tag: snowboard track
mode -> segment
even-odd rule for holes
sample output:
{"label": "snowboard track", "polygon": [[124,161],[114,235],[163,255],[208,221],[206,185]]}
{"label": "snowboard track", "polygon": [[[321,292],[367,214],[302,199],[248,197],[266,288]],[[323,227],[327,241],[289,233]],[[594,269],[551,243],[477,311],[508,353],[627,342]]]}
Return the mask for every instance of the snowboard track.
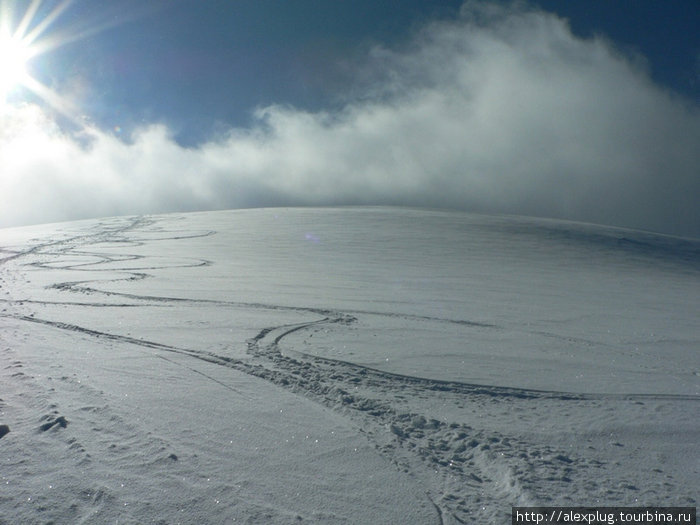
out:
{"label": "snowboard track", "polygon": [[[80,297],[81,301],[42,301],[29,298],[0,300],[7,304],[48,304],[95,308],[171,307],[175,305],[201,305],[297,312],[313,317],[307,322],[266,327],[246,342],[246,359],[234,358],[203,349],[181,347],[20,313],[2,311],[1,317],[121,344],[132,345],[185,368],[240,394],[234,387],[198,369],[195,360],[191,365],[166,358],[169,352],[257,377],[316,402],[346,417],[396,468],[425,483],[427,499],[435,507],[438,523],[500,523],[509,516],[509,506],[553,503],[553,495],[543,492],[538,479],[557,480],[566,487],[568,501],[623,500],[638,488],[626,479],[617,479],[606,487],[593,482],[606,468],[604,461],[558,449],[547,444],[466,423],[432,418],[430,413],[418,413],[409,408],[406,398],[428,400],[438,397],[458,406],[488,411],[496,407],[517,413],[550,403],[623,403],[662,400],[691,403],[700,401],[700,395],[608,394],[561,392],[446,381],[400,374],[284,348],[285,338],[293,333],[323,326],[338,329],[355,324],[359,316],[370,315],[455,324],[482,329],[499,330],[497,325],[473,321],[360,310],[339,311],[312,307],[133,294],[102,290],[95,283],[148,279],[148,269],[207,266],[211,261],[193,258],[180,264],[125,266],[146,256],[125,254],[115,255],[87,249],[91,245],[139,246],[138,235],[149,230],[162,236],[147,236],[147,241],[185,239],[214,235],[214,231],[193,232],[185,235],[162,229],[156,218],[138,217],[98,223],[93,232],[35,245],[23,251],[2,251],[10,254],[0,260],[0,267],[35,258],[23,265],[35,268],[110,273],[103,281],[89,280],[54,283],[48,287]],[[59,261],[68,256],[94,260],[71,263]],[[81,299],[95,295],[105,300],[92,302]]]}

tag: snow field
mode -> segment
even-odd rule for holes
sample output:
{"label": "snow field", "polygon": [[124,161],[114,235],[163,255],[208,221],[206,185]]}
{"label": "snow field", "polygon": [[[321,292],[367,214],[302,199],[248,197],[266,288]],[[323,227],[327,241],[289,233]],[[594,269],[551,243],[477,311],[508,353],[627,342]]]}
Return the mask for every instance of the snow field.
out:
{"label": "snow field", "polygon": [[700,245],[694,241],[572,223],[389,208],[275,209],[107,219],[0,231],[0,375],[0,422],[10,429],[0,439],[0,523],[195,523],[199,522],[288,523],[505,523],[512,505],[694,505],[697,500],[699,424]]}

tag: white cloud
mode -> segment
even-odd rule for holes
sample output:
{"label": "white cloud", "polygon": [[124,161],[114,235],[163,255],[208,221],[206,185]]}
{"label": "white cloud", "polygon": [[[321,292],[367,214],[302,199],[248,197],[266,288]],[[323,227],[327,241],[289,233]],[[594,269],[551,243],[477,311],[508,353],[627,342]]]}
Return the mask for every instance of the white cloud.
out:
{"label": "white cloud", "polygon": [[144,127],[127,144],[104,131],[90,129],[88,145],[61,131],[34,107],[17,108],[0,116],[0,226],[94,216],[218,208],[300,204],[399,204],[454,207],[482,211],[530,214],[616,224],[700,237],[700,215],[696,201],[700,191],[700,109],[652,83],[639,60],[622,56],[605,39],[582,40],[573,36],[565,22],[551,14],[515,9],[467,5],[458,21],[429,24],[403,50],[374,49],[362,74],[374,80],[364,86],[365,95],[335,112],[307,112],[279,105],[261,109],[252,129],[232,129],[226,136],[194,148],[179,147],[163,126]]}

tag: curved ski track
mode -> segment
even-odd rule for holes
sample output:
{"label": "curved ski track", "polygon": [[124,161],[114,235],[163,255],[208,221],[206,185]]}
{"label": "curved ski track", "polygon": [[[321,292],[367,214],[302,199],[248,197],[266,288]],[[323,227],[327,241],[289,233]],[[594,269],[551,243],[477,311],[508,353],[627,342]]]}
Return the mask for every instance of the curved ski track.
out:
{"label": "curved ski track", "polygon": [[[268,327],[246,342],[249,359],[236,359],[201,349],[179,347],[4,310],[0,316],[92,337],[134,345],[148,351],[177,354],[236,370],[260,378],[319,403],[345,416],[399,469],[424,482],[427,496],[436,510],[437,523],[499,523],[509,518],[509,506],[543,504],[552,500],[537,481],[542,479],[557,480],[565,485],[571,501],[590,501],[597,495],[623,499],[625,492],[637,489],[624,479],[617,481],[616,488],[606,490],[592,482],[606,465],[602,462],[556,449],[548,445],[457,422],[438,420],[406,408],[406,399],[430,399],[437,396],[457,406],[476,405],[487,411],[496,406],[516,412],[531,404],[550,401],[576,403],[654,399],[697,402],[700,396],[684,395],[594,394],[535,390],[444,381],[392,373],[340,360],[320,357],[281,347],[285,337],[292,333],[324,325],[335,326],[352,325],[362,314],[456,324],[498,330],[499,326],[463,320],[359,310],[345,311],[255,303],[131,294],[100,290],[95,279],[55,283],[48,287],[81,296],[94,295],[118,298],[124,302],[74,301],[47,302],[29,298],[0,300],[5,303],[56,304],[83,307],[119,307],[168,306],[184,304],[294,311],[308,314],[316,318],[304,323]],[[144,241],[129,237],[130,232],[147,233],[146,241],[186,239],[214,235],[215,231],[183,233],[158,228],[158,218],[137,217],[102,221],[89,233],[37,244],[23,251],[4,251],[8,255],[0,259],[0,265],[30,256],[41,258],[70,256],[94,260],[72,263],[33,261],[25,265],[46,269],[100,271],[122,275],[101,282],[132,281],[149,278],[147,271],[164,268],[207,266],[211,261],[195,258],[176,264],[133,266],[114,266],[142,259],[146,256],[123,254],[116,255],[87,250],[89,246],[99,244],[138,246]],[[192,367],[186,367],[230,390],[234,388]]]}

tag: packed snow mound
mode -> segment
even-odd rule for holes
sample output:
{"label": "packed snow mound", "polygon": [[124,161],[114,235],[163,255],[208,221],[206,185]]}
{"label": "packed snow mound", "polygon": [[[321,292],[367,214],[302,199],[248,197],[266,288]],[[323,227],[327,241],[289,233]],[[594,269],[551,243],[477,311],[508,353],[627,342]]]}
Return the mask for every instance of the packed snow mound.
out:
{"label": "packed snow mound", "polygon": [[568,222],[396,208],[252,209],[248,210],[115,218],[0,230],[0,523],[219,523],[506,523],[513,505],[695,505],[700,476],[697,444],[700,440],[700,241]]}

